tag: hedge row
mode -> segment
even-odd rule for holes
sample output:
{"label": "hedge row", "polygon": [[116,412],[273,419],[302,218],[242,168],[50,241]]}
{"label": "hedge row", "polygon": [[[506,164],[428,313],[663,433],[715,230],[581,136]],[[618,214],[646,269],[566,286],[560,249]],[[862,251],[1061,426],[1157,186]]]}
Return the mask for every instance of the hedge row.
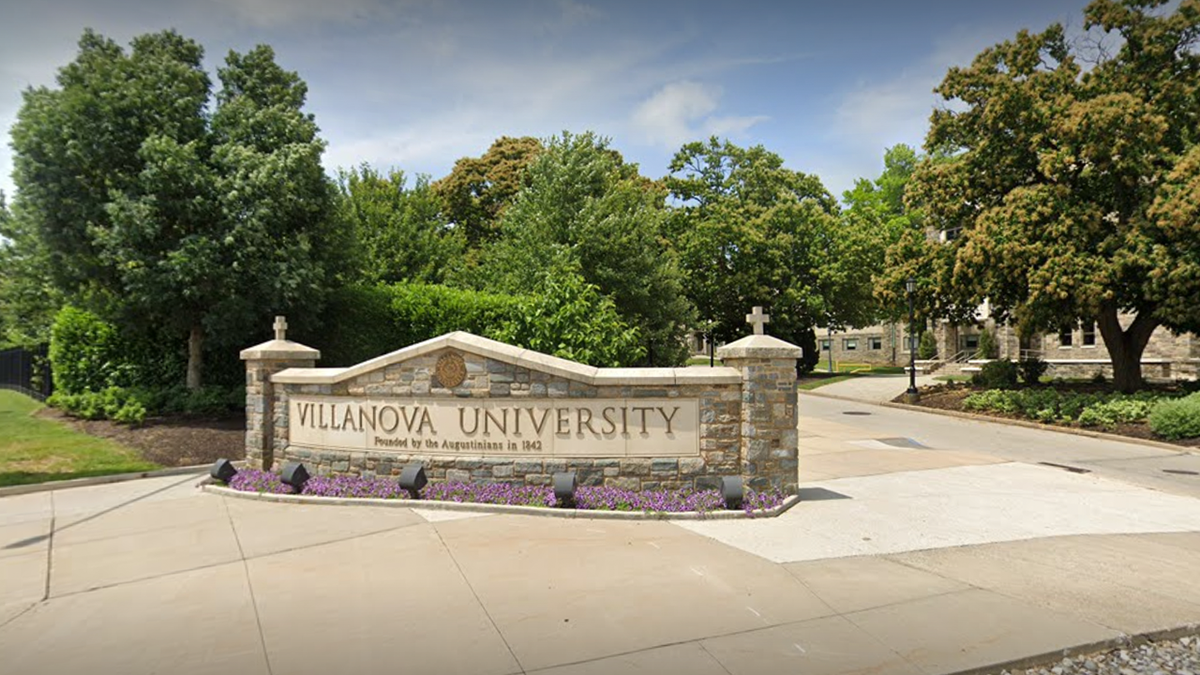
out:
{"label": "hedge row", "polygon": [[[598,366],[635,366],[646,355],[639,331],[623,322],[611,300],[580,278],[548,281],[537,296],[510,296],[431,285],[407,284],[344,287],[331,295],[319,328],[295,332],[288,337],[322,350],[321,366],[348,366],[448,332],[464,331]],[[179,412],[212,413],[240,407],[244,401],[244,385],[214,386],[190,393],[181,387],[184,363],[171,341],[136,344],[122,335],[118,328],[87,311],[67,306],[60,311],[52,328],[50,358],[57,394],[50,403],[86,419],[106,418],[138,424],[148,415]],[[237,358],[235,353],[217,355],[227,361]]]}
{"label": "hedge row", "polygon": [[322,350],[321,366],[348,366],[452,331],[463,331],[598,366],[624,366],[637,364],[645,353],[639,330],[624,323],[610,300],[579,279],[548,283],[539,295],[511,296],[435,285],[407,284],[344,287],[331,295],[319,333],[294,336],[297,340]]}

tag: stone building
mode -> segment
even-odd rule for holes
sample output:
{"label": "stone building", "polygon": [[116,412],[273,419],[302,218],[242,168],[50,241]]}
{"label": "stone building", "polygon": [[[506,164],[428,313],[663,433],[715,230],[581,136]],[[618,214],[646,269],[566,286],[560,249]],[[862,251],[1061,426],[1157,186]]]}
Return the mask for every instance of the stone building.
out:
{"label": "stone building", "polygon": [[[944,320],[932,327],[938,351],[936,357],[925,362],[918,359],[921,370],[950,374],[976,371],[982,363],[976,354],[981,333],[987,329],[995,335],[997,346],[996,358],[1018,359],[1037,357],[1049,363],[1048,375],[1069,378],[1087,378],[1100,374],[1112,378],[1110,358],[1095,324],[1083,324],[1060,332],[1035,334],[1027,343],[1022,344],[1013,326],[998,323],[989,317],[986,304],[980,310],[981,320],[976,324],[957,325]],[[848,364],[907,366],[910,359],[910,340],[908,326],[895,323],[884,324],[829,333],[817,337],[822,359],[817,368],[825,368],[831,354],[834,362],[842,367]],[[1142,358],[1142,374],[1149,379],[1197,379],[1200,366],[1200,337],[1189,333],[1175,335],[1161,326],[1152,334]],[[1133,317],[1123,316],[1122,322],[1126,327]]]}

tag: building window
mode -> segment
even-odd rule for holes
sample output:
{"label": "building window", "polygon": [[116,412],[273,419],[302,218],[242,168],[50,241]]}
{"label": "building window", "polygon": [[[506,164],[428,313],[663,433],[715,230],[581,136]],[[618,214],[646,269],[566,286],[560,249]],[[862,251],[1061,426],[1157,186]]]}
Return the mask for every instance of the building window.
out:
{"label": "building window", "polygon": [[979,339],[979,335],[975,334],[963,336],[963,351],[974,351],[978,349]]}
{"label": "building window", "polygon": [[849,351],[853,351],[857,350],[858,338],[847,338],[843,340],[843,346],[844,350]]}
{"label": "building window", "polygon": [[915,351],[919,350],[919,337],[915,336],[908,336],[904,341],[904,351]]}
{"label": "building window", "polygon": [[882,350],[882,337],[868,337],[868,350]]}
{"label": "building window", "polygon": [[820,340],[820,345],[821,351],[829,351],[831,346],[831,340],[827,339]]}
{"label": "building window", "polygon": [[1061,329],[1059,335],[1060,347],[1071,347],[1073,343],[1073,336],[1071,328]]}
{"label": "building window", "polygon": [[1081,324],[1081,342],[1082,346],[1096,346],[1096,332],[1094,323],[1088,324]]}

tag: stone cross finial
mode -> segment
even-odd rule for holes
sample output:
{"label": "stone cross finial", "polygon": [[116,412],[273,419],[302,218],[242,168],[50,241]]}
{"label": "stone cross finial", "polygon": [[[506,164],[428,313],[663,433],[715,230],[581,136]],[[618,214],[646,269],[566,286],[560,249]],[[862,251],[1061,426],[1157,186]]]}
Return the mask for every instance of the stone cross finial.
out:
{"label": "stone cross finial", "polygon": [[275,340],[286,340],[286,330],[288,327],[285,317],[281,315],[275,317],[273,326],[275,333]]}
{"label": "stone cross finial", "polygon": [[753,331],[755,335],[764,335],[764,324],[769,323],[770,319],[769,315],[763,314],[761,306],[754,306],[751,314],[746,315],[746,322],[753,325]]}

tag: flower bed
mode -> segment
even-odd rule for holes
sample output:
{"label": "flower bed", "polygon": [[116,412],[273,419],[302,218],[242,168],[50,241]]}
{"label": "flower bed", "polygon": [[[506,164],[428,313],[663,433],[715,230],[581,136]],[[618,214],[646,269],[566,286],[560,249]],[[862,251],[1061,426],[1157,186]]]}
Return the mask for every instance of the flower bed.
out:
{"label": "flower bed", "polygon": [[[578,486],[575,491],[575,508],[582,510],[673,513],[692,512],[702,513],[723,510],[724,502],[718,490],[656,490],[636,491],[604,486]],[[551,487],[490,483],[445,482],[428,484],[421,492],[421,499],[433,501],[543,507],[557,507],[557,501]],[[395,479],[348,476],[314,476],[307,481],[299,494],[307,496],[347,498],[410,499]],[[278,474],[253,469],[239,471],[228,483],[228,487],[245,492],[280,494],[296,494],[292,487],[282,482]],[[747,514],[774,509],[783,504],[785,496],[782,492],[746,490],[742,508]]]}

